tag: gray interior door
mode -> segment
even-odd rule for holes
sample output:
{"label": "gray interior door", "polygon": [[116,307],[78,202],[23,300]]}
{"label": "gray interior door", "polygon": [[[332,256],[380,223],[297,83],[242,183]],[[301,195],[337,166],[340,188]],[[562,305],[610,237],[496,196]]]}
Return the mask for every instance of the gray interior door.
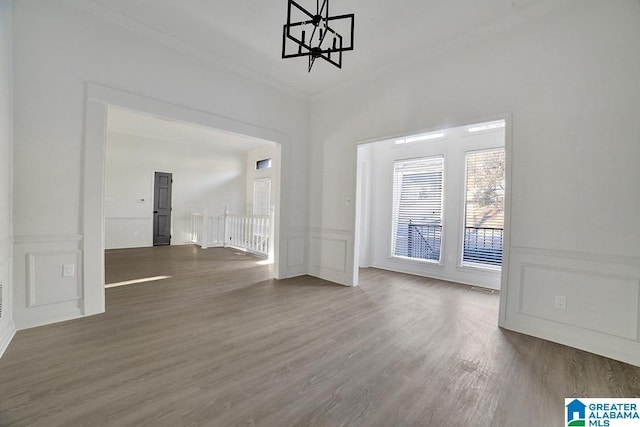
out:
{"label": "gray interior door", "polygon": [[172,173],[155,172],[154,187],[153,246],[167,245],[170,245],[171,235],[171,213]]}

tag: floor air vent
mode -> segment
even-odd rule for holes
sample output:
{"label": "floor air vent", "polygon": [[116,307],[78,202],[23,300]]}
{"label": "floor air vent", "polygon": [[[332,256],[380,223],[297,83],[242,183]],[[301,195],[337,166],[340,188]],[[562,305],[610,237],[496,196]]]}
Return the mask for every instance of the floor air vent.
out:
{"label": "floor air vent", "polygon": [[486,288],[480,287],[471,287],[470,290],[476,291],[489,294],[494,294],[496,291],[493,289]]}

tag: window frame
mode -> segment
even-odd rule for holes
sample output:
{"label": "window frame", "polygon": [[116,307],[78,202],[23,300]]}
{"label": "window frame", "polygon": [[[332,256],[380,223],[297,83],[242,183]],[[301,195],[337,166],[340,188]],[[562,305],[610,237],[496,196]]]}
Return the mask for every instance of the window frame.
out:
{"label": "window frame", "polygon": [[[412,158],[398,159],[393,160],[392,173],[392,186],[391,217],[390,253],[389,257],[396,260],[402,260],[411,262],[426,263],[433,265],[442,265],[443,261],[443,247],[445,240],[445,216],[446,157],[444,153],[439,153],[426,156]],[[434,259],[406,256],[396,254],[397,248],[398,223],[400,220],[400,198],[402,196],[397,194],[397,189],[403,187],[396,181],[399,174],[397,165],[401,163],[412,163],[427,162],[435,159],[440,160],[440,209],[438,245],[438,258]]]}
{"label": "window frame", "polygon": [[[506,210],[506,185],[507,175],[506,168],[507,154],[505,145],[474,149],[464,150],[463,155],[463,178],[462,176],[463,191],[460,214],[460,226],[458,234],[457,268],[461,270],[472,270],[490,273],[501,272],[504,261],[505,234]],[[504,184],[505,185],[502,204],[503,216],[502,241],[501,245],[502,253],[500,265],[494,265],[476,262],[464,261],[465,251],[466,223],[467,207],[467,180],[468,166],[467,159],[469,154],[488,152],[495,152],[502,151],[504,156],[505,165]],[[482,131],[486,133],[496,131],[493,129]]]}
{"label": "window frame", "polygon": [[272,168],[272,159],[270,158],[263,158],[265,159],[260,159],[256,160],[255,166],[255,170],[263,170]]}

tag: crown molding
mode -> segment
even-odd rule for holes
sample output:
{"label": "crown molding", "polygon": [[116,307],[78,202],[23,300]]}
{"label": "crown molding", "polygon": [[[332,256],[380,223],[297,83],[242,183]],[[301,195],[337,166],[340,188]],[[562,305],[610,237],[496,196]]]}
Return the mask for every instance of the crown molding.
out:
{"label": "crown molding", "polygon": [[84,11],[112,24],[128,30],[139,35],[189,56],[199,59],[233,74],[240,75],[255,82],[265,85],[282,93],[299,100],[308,101],[310,93],[296,89],[284,81],[265,76],[246,66],[236,63],[211,52],[195,46],[161,30],[145,24],[123,15],[113,9],[106,7],[91,0],[60,0],[77,10]]}
{"label": "crown molding", "polygon": [[342,82],[335,84],[328,90],[314,92],[310,94],[311,102],[321,101],[333,97],[338,93],[359,87],[364,84],[374,85],[377,81],[385,76],[393,74],[400,69],[410,69],[415,66],[435,59],[444,54],[481,41],[490,36],[517,27],[540,17],[552,11],[560,8],[568,4],[577,2],[579,0],[548,0],[532,4],[513,14],[503,19],[498,20],[481,27],[467,31],[442,43],[435,44],[421,49],[419,55],[415,53],[402,59],[395,59],[383,66],[370,67],[373,71],[357,78],[351,76]]}

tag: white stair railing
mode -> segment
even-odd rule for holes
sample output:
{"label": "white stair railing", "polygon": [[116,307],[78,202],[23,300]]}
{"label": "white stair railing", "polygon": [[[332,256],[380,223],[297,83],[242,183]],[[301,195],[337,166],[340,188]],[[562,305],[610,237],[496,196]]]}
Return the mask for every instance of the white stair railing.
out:
{"label": "white stair railing", "polygon": [[224,246],[224,216],[219,216],[215,217],[211,216],[208,219],[208,237],[209,247],[219,247]]}
{"label": "white stair railing", "polygon": [[201,211],[192,210],[191,215],[191,242],[200,245],[203,249],[207,249],[209,240],[208,237],[208,228],[209,222],[207,216],[207,210],[205,209]]}
{"label": "white stair railing", "polygon": [[264,256],[268,256],[271,251],[273,214],[264,216],[252,215],[233,215],[226,213],[222,216],[210,217],[207,209],[192,209],[191,216],[191,241],[205,249],[209,247],[231,247]]}
{"label": "white stair railing", "polygon": [[268,256],[271,230],[271,216],[237,215],[225,215],[225,246],[233,247],[261,255]]}

